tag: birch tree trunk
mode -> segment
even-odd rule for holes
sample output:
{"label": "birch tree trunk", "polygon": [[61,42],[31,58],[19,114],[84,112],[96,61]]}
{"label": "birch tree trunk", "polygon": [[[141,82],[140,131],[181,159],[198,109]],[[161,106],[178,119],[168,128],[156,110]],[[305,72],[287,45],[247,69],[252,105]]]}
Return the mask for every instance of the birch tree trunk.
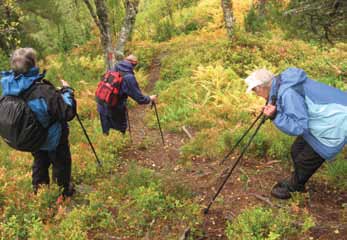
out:
{"label": "birch tree trunk", "polygon": [[126,13],[125,17],[119,36],[116,46],[115,50],[116,60],[118,61],[123,59],[124,55],[124,51],[126,43],[129,39],[133,30],[134,25],[136,20],[136,16],[138,12],[138,10],[139,0],[125,0]]}
{"label": "birch tree trunk", "polygon": [[104,53],[104,59],[107,69],[111,68],[113,64],[113,58],[112,41],[108,16],[106,4],[104,0],[94,0],[95,7],[96,11],[94,9],[92,5],[89,0],[83,0],[87,7],[92,17],[100,32],[100,38]]}
{"label": "birch tree trunk", "polygon": [[232,1],[230,0],[221,0],[221,4],[223,11],[225,24],[226,30],[227,28],[228,37],[231,39],[233,35],[234,27],[234,23],[233,10]]}

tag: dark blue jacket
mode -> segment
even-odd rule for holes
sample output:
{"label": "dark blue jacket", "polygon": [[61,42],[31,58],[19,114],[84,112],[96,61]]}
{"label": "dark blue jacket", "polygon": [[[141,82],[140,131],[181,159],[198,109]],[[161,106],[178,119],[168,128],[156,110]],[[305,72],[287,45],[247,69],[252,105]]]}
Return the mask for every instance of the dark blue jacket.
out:
{"label": "dark blue jacket", "polygon": [[[149,96],[147,96],[143,95],[141,91],[134,75],[133,66],[130,62],[126,61],[122,61],[115,65],[113,70],[118,71],[123,73],[123,78],[119,94],[119,101],[116,107],[118,111],[119,110],[124,110],[125,112],[128,96],[129,96],[139,104],[149,104],[150,100]],[[98,104],[98,110],[100,114],[112,116],[112,109],[109,108]]]}
{"label": "dark blue jacket", "polygon": [[[53,85],[46,83],[48,84],[40,84],[30,95],[35,95],[27,103],[43,127],[48,128],[48,136],[46,141],[40,149],[41,150],[50,151],[54,151],[58,145],[62,134],[62,126],[67,126],[66,122],[72,119],[76,113],[76,103],[73,94],[73,90],[69,88],[64,88],[58,92]],[[39,68],[32,68],[25,74],[15,75],[13,71],[3,72],[1,74],[2,95],[5,96],[9,95],[16,96],[20,95],[24,91],[28,89],[39,80],[43,79],[44,75],[39,73]]]}

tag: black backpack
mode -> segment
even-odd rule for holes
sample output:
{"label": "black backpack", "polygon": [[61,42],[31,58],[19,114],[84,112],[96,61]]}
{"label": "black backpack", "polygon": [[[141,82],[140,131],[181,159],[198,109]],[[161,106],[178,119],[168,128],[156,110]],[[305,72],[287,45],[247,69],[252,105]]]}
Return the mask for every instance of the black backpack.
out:
{"label": "black backpack", "polygon": [[26,102],[31,101],[30,96],[38,84],[34,83],[31,87],[22,93],[18,96],[4,96],[0,97],[0,135],[9,146],[17,150],[21,151],[30,152],[37,152],[46,140],[48,133],[48,129],[44,128]]}

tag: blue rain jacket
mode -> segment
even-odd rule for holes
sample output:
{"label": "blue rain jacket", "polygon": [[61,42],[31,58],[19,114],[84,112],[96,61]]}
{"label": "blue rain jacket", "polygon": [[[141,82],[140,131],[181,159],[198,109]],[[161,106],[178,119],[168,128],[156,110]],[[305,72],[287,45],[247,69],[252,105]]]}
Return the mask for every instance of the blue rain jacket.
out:
{"label": "blue rain jacket", "polygon": [[[277,94],[277,114],[273,122],[280,130],[289,135],[297,136],[301,135],[320,156],[327,160],[333,159],[343,148],[347,141],[347,93],[327,85],[313,80],[307,77],[306,73],[302,69],[294,68],[288,68],[277,77],[273,81],[270,93],[270,97]],[[276,83],[281,79],[279,85]]]}

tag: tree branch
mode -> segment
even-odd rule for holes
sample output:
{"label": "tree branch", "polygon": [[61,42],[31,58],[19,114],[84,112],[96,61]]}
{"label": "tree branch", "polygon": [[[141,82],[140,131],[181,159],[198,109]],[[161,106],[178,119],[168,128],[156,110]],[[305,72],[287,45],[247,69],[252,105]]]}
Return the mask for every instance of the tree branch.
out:
{"label": "tree branch", "polygon": [[116,59],[118,60],[122,59],[123,56],[126,43],[130,37],[131,34],[136,20],[136,16],[138,12],[138,9],[139,1],[135,0],[136,1],[126,0],[125,3],[126,13],[122,27],[119,36],[116,46]]}
{"label": "tree branch", "polygon": [[90,0],[83,0],[89,11],[95,23],[98,27],[100,29],[101,29],[101,25],[99,20],[93,8],[93,7],[89,1]]}

